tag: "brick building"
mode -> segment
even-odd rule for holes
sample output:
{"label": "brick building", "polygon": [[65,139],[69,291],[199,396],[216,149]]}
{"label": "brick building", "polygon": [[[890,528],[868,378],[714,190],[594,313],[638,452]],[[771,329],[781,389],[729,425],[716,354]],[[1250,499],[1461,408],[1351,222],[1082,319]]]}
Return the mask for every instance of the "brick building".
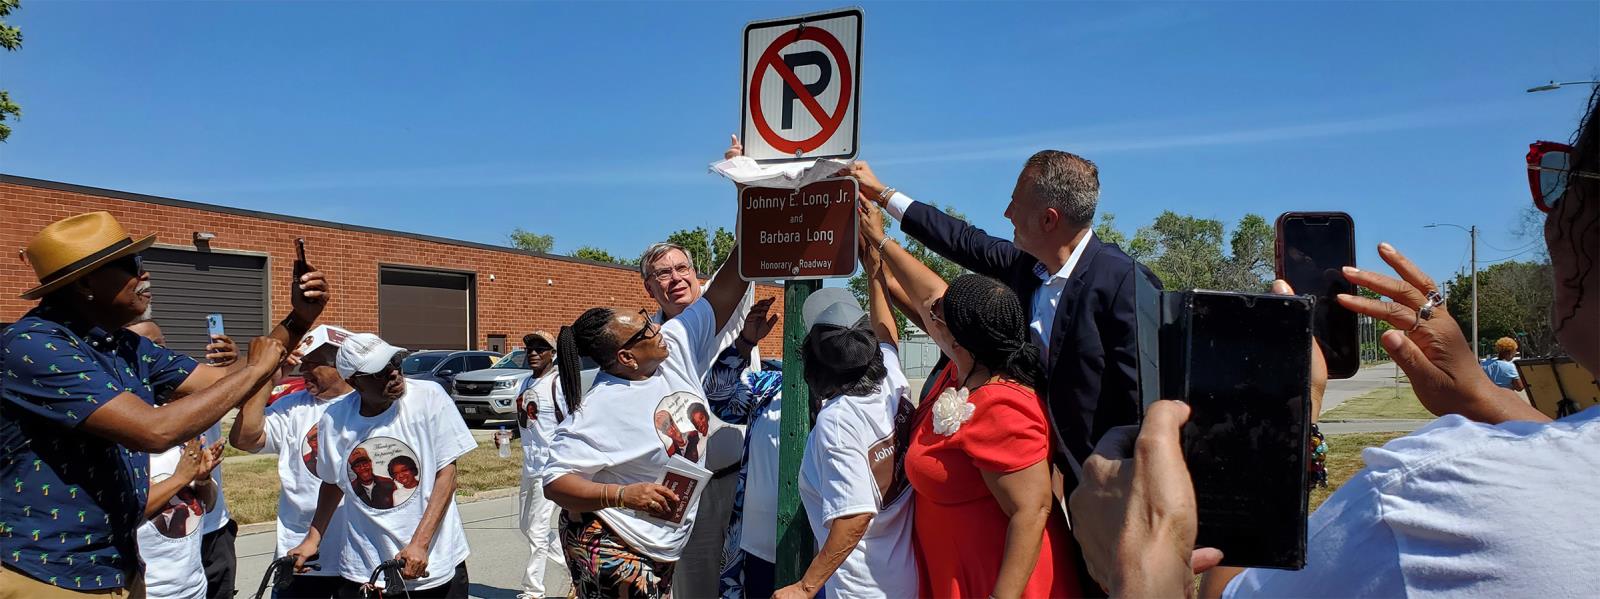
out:
{"label": "brick building", "polygon": [[[636,269],[465,241],[227,207],[0,174],[0,245],[14,255],[0,260],[0,323],[14,321],[35,304],[16,297],[37,282],[19,251],[48,223],[82,212],[108,210],[135,236],[157,233],[156,246],[145,253],[146,268],[151,272],[155,315],[173,348],[195,354],[206,340],[205,314],[222,313],[228,333],[243,345],[249,337],[261,334],[286,313],[297,237],[306,239],[308,261],[328,275],[334,299],[320,320],[359,332],[371,331],[411,349],[487,349],[504,352],[520,346],[523,334],[539,328],[554,333],[589,307],[653,308]],[[781,325],[762,344],[763,355],[781,356]],[[777,297],[776,313],[782,314],[782,287],[759,284],[756,298]]]}

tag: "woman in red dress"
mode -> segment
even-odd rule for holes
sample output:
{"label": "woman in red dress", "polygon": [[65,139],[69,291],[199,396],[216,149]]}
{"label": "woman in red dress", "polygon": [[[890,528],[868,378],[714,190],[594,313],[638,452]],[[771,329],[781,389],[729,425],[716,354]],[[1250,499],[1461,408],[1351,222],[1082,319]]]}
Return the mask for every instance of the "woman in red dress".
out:
{"label": "woman in red dress", "polygon": [[1051,488],[1049,423],[1034,387],[1043,383],[1039,353],[1028,337],[1028,317],[1015,294],[1002,284],[979,275],[965,275],[946,285],[930,269],[894,243],[884,243],[873,214],[867,214],[861,227],[869,249],[881,248],[890,296],[936,341],[954,369],[934,383],[947,388],[926,393],[906,453],[905,472],[915,491],[914,538],[922,576],[921,589],[923,596],[964,598],[1069,597],[1078,595],[1081,588],[1075,575],[1073,545]]}

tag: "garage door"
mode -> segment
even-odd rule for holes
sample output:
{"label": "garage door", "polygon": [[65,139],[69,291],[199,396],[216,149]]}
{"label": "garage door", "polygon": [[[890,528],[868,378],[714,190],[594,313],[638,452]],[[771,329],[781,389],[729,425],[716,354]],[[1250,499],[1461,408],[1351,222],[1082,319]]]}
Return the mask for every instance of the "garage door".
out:
{"label": "garage door", "polygon": [[473,348],[473,312],[471,308],[471,291],[473,287],[473,275],[469,274],[394,267],[381,267],[379,291],[379,335],[392,344],[412,350],[435,349],[461,350]]}
{"label": "garage door", "polygon": [[150,274],[153,298],[153,317],[161,327],[169,348],[203,361],[206,345],[209,341],[206,316],[213,313],[222,313],[226,333],[239,345],[241,354],[245,354],[250,339],[266,333],[267,311],[266,257],[156,248],[142,252],[144,266]]}

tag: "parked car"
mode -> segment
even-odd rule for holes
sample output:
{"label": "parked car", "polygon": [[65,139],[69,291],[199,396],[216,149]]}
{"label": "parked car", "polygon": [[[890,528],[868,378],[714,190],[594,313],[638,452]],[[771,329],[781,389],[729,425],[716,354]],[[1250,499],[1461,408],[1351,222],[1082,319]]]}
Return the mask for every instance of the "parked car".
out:
{"label": "parked car", "polygon": [[[501,358],[488,369],[456,375],[454,386],[448,387],[460,413],[469,426],[480,426],[487,420],[515,419],[515,403],[516,395],[532,372],[527,368],[525,350],[519,348]],[[585,391],[591,386],[599,368],[588,358],[583,358],[581,375]]]}
{"label": "parked car", "polygon": [[411,379],[433,381],[448,391],[453,388],[455,378],[462,373],[479,370],[490,367],[501,355],[494,352],[471,350],[427,350],[410,353],[401,364],[402,374]]}

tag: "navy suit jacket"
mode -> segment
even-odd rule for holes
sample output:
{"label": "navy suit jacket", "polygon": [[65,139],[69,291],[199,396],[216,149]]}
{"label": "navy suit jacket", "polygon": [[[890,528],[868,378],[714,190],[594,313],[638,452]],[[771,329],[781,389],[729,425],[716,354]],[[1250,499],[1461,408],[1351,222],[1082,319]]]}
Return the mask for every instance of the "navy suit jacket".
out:
{"label": "navy suit jacket", "polygon": [[[1055,456],[1065,476],[1071,478],[1074,474],[1058,460],[1069,455],[1080,465],[1092,452],[1094,444],[1111,427],[1138,423],[1142,410],[1137,383],[1137,339],[1134,298],[1135,276],[1147,276],[1159,289],[1160,283],[1153,273],[1115,246],[1090,236],[1058,302],[1045,366],[1046,382],[1041,390],[1056,439]],[[973,272],[994,278],[1009,286],[1018,296],[1026,313],[1031,315],[1034,293],[1044,282],[1033,272],[1038,259],[1016,248],[1011,241],[992,236],[979,228],[948,215],[926,203],[916,202],[905,213],[901,229],[934,251]],[[1077,481],[1067,480],[1068,491]]]}

